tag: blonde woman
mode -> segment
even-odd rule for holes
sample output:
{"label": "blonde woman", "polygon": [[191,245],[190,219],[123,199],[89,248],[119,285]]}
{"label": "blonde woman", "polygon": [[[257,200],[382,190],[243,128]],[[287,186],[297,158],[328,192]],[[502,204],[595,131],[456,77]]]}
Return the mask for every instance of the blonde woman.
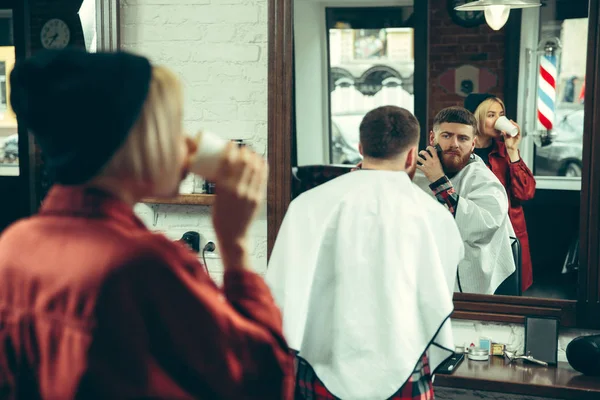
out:
{"label": "blonde woman", "polygon": [[531,261],[526,223],[522,206],[522,202],[532,199],[534,195],[536,183],[532,173],[520,156],[519,147],[522,138],[519,125],[511,120],[512,124],[519,129],[518,135],[511,137],[505,132],[497,131],[494,127],[497,119],[507,113],[503,101],[492,94],[477,94],[468,95],[463,106],[475,115],[478,125],[478,133],[476,143],[475,154],[480,156],[504,186],[509,198],[509,216],[516,234],[521,244],[522,254],[522,266],[521,283],[522,291],[527,290],[533,283],[532,263]]}
{"label": "blonde woman", "polygon": [[10,226],[0,238],[0,392],[8,398],[72,399],[77,398],[126,399],[141,398],[166,399],[290,399],[293,382],[293,363],[282,335],[282,318],[263,280],[250,270],[246,237],[264,190],[267,172],[264,160],[244,148],[229,145],[221,163],[213,220],[225,271],[223,291],[211,281],[194,254],[160,234],[151,233],[134,214],[133,207],[143,196],[175,196],[195,146],[182,132],[182,90],[177,78],[165,68],[151,66],[147,59],[125,53],[90,54],[76,50],[43,52],[17,65],[11,76],[11,101],[20,123],[26,125],[38,140],[55,182],[37,215]]}

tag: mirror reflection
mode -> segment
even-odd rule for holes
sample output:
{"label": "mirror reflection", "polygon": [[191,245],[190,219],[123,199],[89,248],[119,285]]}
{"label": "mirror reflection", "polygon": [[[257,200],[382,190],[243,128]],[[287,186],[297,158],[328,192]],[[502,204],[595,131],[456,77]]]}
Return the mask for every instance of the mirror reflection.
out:
{"label": "mirror reflection", "polygon": [[[373,108],[394,103],[412,112],[414,108],[414,92],[413,83],[415,52],[412,1],[403,6],[389,7],[365,7],[366,3],[356,7],[330,7],[318,2],[297,1],[294,5],[296,103],[297,155],[299,165],[320,164],[356,164],[362,159],[358,149],[358,127],[365,114]],[[314,19],[325,21],[325,25],[315,30]]]}
{"label": "mirror reflection", "polygon": [[13,27],[12,10],[0,10],[0,176],[19,176],[19,157],[17,123],[16,118],[9,101],[10,91],[10,83],[8,78],[15,64],[15,51],[13,33]]}
{"label": "mirror reflection", "polygon": [[[454,215],[466,248],[465,259],[460,263],[456,291],[468,293],[506,295],[566,299],[575,299],[577,294],[579,208],[585,111],[584,106],[588,19],[588,1],[548,0],[541,7],[512,12],[507,24],[496,32],[487,26],[482,14],[453,11],[440,1],[430,2],[429,57],[429,89],[414,86],[415,59],[426,56],[425,50],[415,46],[413,2],[400,1],[380,7],[358,2],[349,3],[296,1],[294,16],[295,66],[295,148],[293,152],[293,196],[355,169],[361,162],[359,127],[365,114],[380,106],[395,105],[414,113],[416,92],[428,90],[428,121],[418,121],[430,132],[424,142],[431,147],[426,155],[420,147],[420,162],[413,181],[442,204]],[[428,165],[427,158],[437,158],[440,171]],[[448,111],[448,107],[460,107],[459,111]],[[317,30],[313,21],[323,21]]]}

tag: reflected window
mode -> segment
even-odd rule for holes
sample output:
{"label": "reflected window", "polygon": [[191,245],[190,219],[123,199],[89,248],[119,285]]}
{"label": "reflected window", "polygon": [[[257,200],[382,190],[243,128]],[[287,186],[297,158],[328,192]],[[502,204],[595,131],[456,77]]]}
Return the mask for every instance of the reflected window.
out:
{"label": "reflected window", "polygon": [[414,112],[414,29],[409,25],[413,11],[412,7],[374,7],[357,9],[345,8],[328,8],[326,12],[329,38],[328,55],[330,142],[330,163],[335,164],[357,164],[361,159],[358,149],[360,123],[365,114],[376,107],[393,104]]}
{"label": "reflected window", "polygon": [[580,190],[581,185],[585,82],[587,55],[588,13],[588,0],[565,1],[559,0],[550,0],[538,9],[525,11],[523,19],[528,21],[522,28],[522,34],[527,44],[522,43],[522,57],[527,60],[527,76],[521,82],[521,100],[524,107],[523,114],[525,138],[521,146],[523,157],[536,176],[537,189]]}
{"label": "reflected window", "polygon": [[10,95],[10,86],[9,77],[14,67],[15,61],[15,51],[13,33],[13,27],[12,10],[0,10],[0,176],[19,176],[19,161],[18,130],[16,118],[9,101]]}
{"label": "reflected window", "polygon": [[[582,154],[584,110],[585,79],[587,44],[587,36],[588,18],[575,18],[556,21],[554,16],[542,11],[542,20],[541,35],[548,38],[557,37],[563,45],[556,55],[556,76],[553,127],[550,132],[549,145],[544,145],[543,140],[537,141],[535,148],[534,174],[540,176],[559,176],[580,178],[582,171]],[[552,115],[551,111],[544,107],[538,107],[538,113]]]}

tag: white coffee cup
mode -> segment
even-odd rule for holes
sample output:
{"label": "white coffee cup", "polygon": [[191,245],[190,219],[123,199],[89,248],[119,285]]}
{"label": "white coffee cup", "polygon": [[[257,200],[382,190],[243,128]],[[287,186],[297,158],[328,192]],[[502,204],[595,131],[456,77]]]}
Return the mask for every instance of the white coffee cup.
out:
{"label": "white coffee cup", "polygon": [[205,131],[201,131],[198,135],[197,150],[190,164],[190,172],[202,177],[210,181],[214,181],[217,176],[220,160],[227,145],[228,141],[211,132]]}
{"label": "white coffee cup", "polygon": [[497,130],[506,132],[509,136],[513,137],[517,135],[519,131],[517,127],[512,124],[509,119],[505,116],[500,116],[496,121],[494,127]]}

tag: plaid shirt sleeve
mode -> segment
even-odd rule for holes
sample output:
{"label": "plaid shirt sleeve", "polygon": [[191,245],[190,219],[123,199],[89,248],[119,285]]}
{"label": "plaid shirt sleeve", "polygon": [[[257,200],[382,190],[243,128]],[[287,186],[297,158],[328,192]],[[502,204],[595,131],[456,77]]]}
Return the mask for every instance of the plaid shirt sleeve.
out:
{"label": "plaid shirt sleeve", "polygon": [[[404,385],[391,397],[387,400],[434,400],[434,395],[431,371],[428,360],[427,355],[423,354],[422,358],[418,362],[412,374]],[[316,375],[312,367],[303,359],[297,356],[298,364],[296,379],[296,385],[295,400],[341,400],[330,393],[323,383]]]}
{"label": "plaid shirt sleeve", "polygon": [[441,204],[446,206],[455,218],[459,197],[454,188],[450,180],[445,176],[443,177],[432,183],[429,186],[432,191],[437,199]]}

